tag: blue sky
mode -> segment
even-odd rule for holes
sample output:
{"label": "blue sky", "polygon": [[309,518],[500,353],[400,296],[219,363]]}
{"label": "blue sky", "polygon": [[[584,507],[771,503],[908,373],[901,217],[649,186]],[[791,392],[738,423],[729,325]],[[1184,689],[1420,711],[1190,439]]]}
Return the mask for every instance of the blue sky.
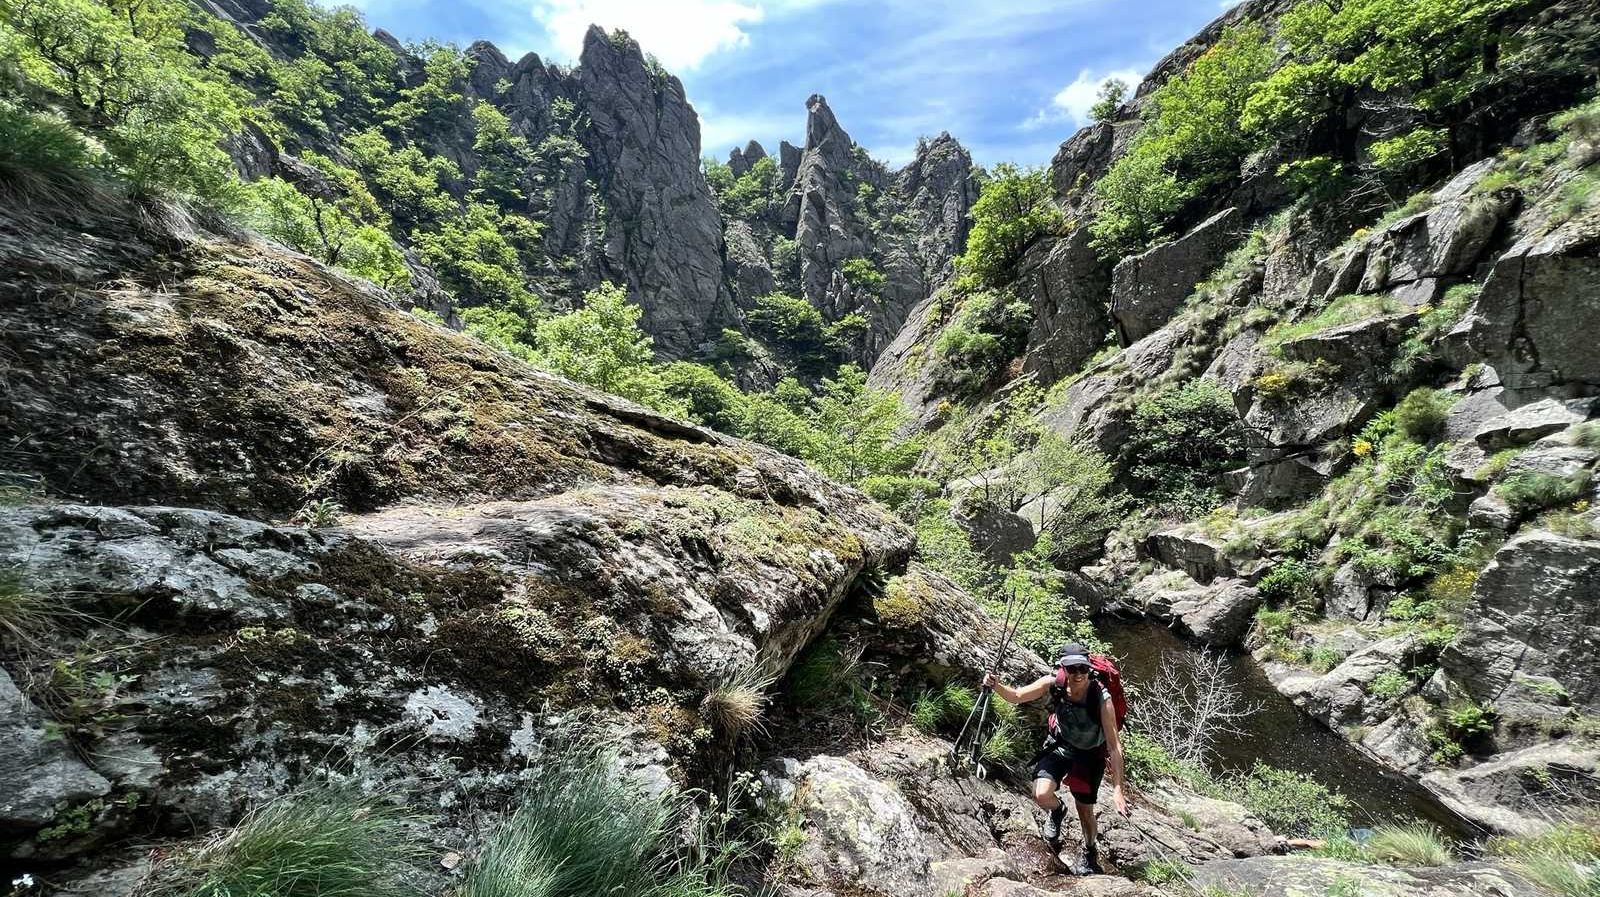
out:
{"label": "blue sky", "polygon": [[803,142],[806,97],[822,92],[847,131],[875,157],[896,166],[908,161],[918,137],[948,130],[970,149],[978,163],[1047,164],[1057,146],[1081,124],[1098,83],[1113,74],[1135,83],[1153,63],[1231,5],[1227,0],[1002,0],[972,3],[960,0],[415,0],[356,0],[371,25],[387,29],[403,40],[494,41],[512,60],[531,50],[550,62],[574,62],[588,23],[625,28],[680,78],[701,118],[703,153],[725,159],[730,148],[754,137],[773,153],[780,139]]}

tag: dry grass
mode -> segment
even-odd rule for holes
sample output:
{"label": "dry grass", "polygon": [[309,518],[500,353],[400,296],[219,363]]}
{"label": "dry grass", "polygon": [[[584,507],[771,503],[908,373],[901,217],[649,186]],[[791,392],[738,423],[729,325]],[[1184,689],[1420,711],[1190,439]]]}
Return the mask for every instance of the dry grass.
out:
{"label": "dry grass", "polygon": [[722,681],[708,692],[702,702],[702,710],[718,730],[733,740],[749,733],[765,733],[763,719],[769,700],[768,692],[776,679],[751,667],[741,667],[727,674]]}

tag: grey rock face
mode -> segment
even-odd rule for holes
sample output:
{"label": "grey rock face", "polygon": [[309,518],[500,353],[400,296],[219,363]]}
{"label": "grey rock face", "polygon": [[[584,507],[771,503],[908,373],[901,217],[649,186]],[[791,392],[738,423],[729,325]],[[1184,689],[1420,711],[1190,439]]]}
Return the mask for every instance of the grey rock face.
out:
{"label": "grey rock face", "polygon": [[1331,671],[1320,676],[1297,676],[1281,678],[1274,683],[1278,690],[1308,713],[1332,727],[1344,727],[1376,723],[1392,712],[1399,696],[1381,697],[1372,693],[1372,682],[1385,672],[1398,672],[1404,668],[1403,664],[1418,650],[1420,642],[1416,635],[1404,634],[1379,641],[1352,654]]}
{"label": "grey rock face", "polygon": [[1182,344],[1182,335],[1171,328],[1163,328],[1144,338],[1115,357],[1099,365],[1067,389],[1062,401],[1041,411],[1039,417],[1041,423],[1052,431],[1065,436],[1081,435],[1087,437],[1104,453],[1113,457],[1127,435],[1127,413],[1116,403],[1134,384],[1154,378],[1169,368]]}
{"label": "grey rock face", "polygon": [[585,109],[592,123],[584,138],[603,189],[607,216],[602,274],[627,284],[631,298],[645,310],[641,326],[654,336],[657,350],[669,359],[688,355],[724,324],[735,320],[730,294],[723,280],[722,224],[701,172],[699,123],[676,77],[659,77],[648,68],[638,45],[631,41],[615,42],[599,29],[593,27],[586,36],[577,78]]}
{"label": "grey rock face", "polygon": [[1495,450],[1529,443],[1562,430],[1585,419],[1595,404],[1590,400],[1561,400],[1554,398],[1543,398],[1484,421],[1473,430],[1472,438],[1486,450]]}
{"label": "grey rock face", "polygon": [[1441,662],[1445,670],[1480,702],[1500,701],[1519,678],[1546,677],[1557,681],[1573,705],[1593,713],[1600,705],[1600,541],[1574,539],[1538,530],[1521,533],[1503,545],[1479,577],[1462,623],[1462,634],[1445,649]]}
{"label": "grey rock face", "polygon": [[1065,238],[1032,250],[1023,264],[1023,292],[1029,297],[1035,314],[1022,370],[1036,374],[1045,382],[1052,382],[1079,370],[1103,343],[1111,325],[1104,298],[1110,282],[1108,269],[1089,245],[1089,232],[1081,227]]}
{"label": "grey rock face", "polygon": [[1531,234],[1523,238],[1497,260],[1469,317],[1457,328],[1471,348],[1498,371],[1508,389],[1529,390],[1565,387],[1591,392],[1600,388],[1600,353],[1596,353],[1591,335],[1600,331],[1600,261],[1592,236],[1570,223],[1547,234]]}
{"label": "grey rock face", "polygon": [[855,194],[847,180],[857,176],[852,140],[840,125],[822,95],[813,95],[807,102],[807,138],[785,214],[796,221],[795,239],[801,250],[800,276],[803,295],[832,321],[850,310],[837,308],[841,285],[833,283],[840,266],[848,259],[867,256],[870,248],[866,236],[852,219]]}
{"label": "grey rock face", "polygon": [[751,300],[773,293],[776,287],[774,275],[749,224],[743,221],[728,221],[725,233],[727,258],[726,263],[728,281],[733,285],[736,295],[745,300]]}
{"label": "grey rock face", "polygon": [[1464,769],[1435,769],[1422,777],[1420,782],[1456,812],[1491,831],[1517,835],[1537,834],[1547,826],[1546,818],[1566,812],[1581,814],[1600,801],[1600,749],[1592,743],[1575,743],[1570,739],[1559,742],[1546,742],[1499,754],[1487,761]]}
{"label": "grey rock face", "polygon": [[1226,554],[1224,542],[1188,526],[1176,526],[1153,533],[1145,543],[1144,551],[1167,567],[1181,570],[1199,582],[1208,583],[1219,576],[1230,576],[1234,574],[1233,564]]}
{"label": "grey rock face", "polygon": [[1528,897],[1541,893],[1535,886],[1506,868],[1477,861],[1438,868],[1398,868],[1302,856],[1239,859],[1210,863],[1194,870],[1194,886],[1242,889],[1262,897],[1293,897],[1351,889],[1365,897]]}
{"label": "grey rock face", "polygon": [[1241,236],[1242,217],[1236,209],[1228,209],[1200,224],[1184,236],[1118,262],[1112,276],[1111,309],[1122,345],[1130,345],[1159,328],[1184,302],[1197,284],[1214,271]]}
{"label": "grey rock face", "polygon": [[111,789],[110,783],[79,760],[64,739],[51,736],[45,727],[46,716],[18,690],[8,674],[0,669],[0,834],[33,831],[51,823],[58,813],[75,803],[106,795]]}
{"label": "grey rock face", "polygon": [[1126,599],[1146,615],[1170,623],[1191,637],[1210,645],[1225,646],[1240,644],[1248,632],[1255,613],[1263,601],[1253,587],[1235,579],[1220,579],[1203,586],[1181,572],[1168,571],[1153,573],[1136,583],[1130,589]]}

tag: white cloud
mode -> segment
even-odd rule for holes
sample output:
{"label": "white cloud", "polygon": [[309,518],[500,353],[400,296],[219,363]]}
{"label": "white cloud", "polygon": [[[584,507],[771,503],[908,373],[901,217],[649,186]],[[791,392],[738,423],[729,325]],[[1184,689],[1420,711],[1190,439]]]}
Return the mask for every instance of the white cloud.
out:
{"label": "white cloud", "polygon": [[747,27],[763,21],[769,12],[777,14],[820,4],[823,0],[604,0],[534,0],[532,15],[545,28],[556,50],[575,59],[581,51],[584,36],[591,23],[609,29],[624,29],[671,71],[691,71],[711,54],[745,47],[749,41]]}
{"label": "white cloud", "polygon": [[1049,105],[1037,112],[1023,123],[1023,128],[1029,130],[1050,124],[1064,121],[1079,125],[1087,124],[1090,120],[1090,110],[1097,101],[1101,85],[1109,79],[1118,79],[1126,83],[1131,91],[1142,79],[1142,73],[1129,68],[1095,74],[1086,69],[1081,71],[1074,81],[1064,87],[1052,97]]}

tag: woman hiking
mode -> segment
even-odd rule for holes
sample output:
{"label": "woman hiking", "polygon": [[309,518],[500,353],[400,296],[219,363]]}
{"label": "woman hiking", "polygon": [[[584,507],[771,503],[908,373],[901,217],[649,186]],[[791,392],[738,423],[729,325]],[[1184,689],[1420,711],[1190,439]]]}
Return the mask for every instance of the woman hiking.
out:
{"label": "woman hiking", "polygon": [[1112,771],[1113,799],[1116,810],[1126,817],[1128,810],[1123,788],[1124,774],[1123,757],[1114,705],[1104,686],[1094,677],[1089,652],[1080,643],[1064,645],[1056,662],[1056,671],[1018,689],[1005,684],[991,671],[983,682],[1011,704],[1027,703],[1049,695],[1052,701],[1050,733],[1034,764],[1033,799],[1049,815],[1042,834],[1054,853],[1059,852],[1061,824],[1066,804],[1056,795],[1064,780],[1071,793],[1083,834],[1082,849],[1077,862],[1069,869],[1075,874],[1101,873],[1098,857],[1095,809],[1099,788],[1108,763]]}

